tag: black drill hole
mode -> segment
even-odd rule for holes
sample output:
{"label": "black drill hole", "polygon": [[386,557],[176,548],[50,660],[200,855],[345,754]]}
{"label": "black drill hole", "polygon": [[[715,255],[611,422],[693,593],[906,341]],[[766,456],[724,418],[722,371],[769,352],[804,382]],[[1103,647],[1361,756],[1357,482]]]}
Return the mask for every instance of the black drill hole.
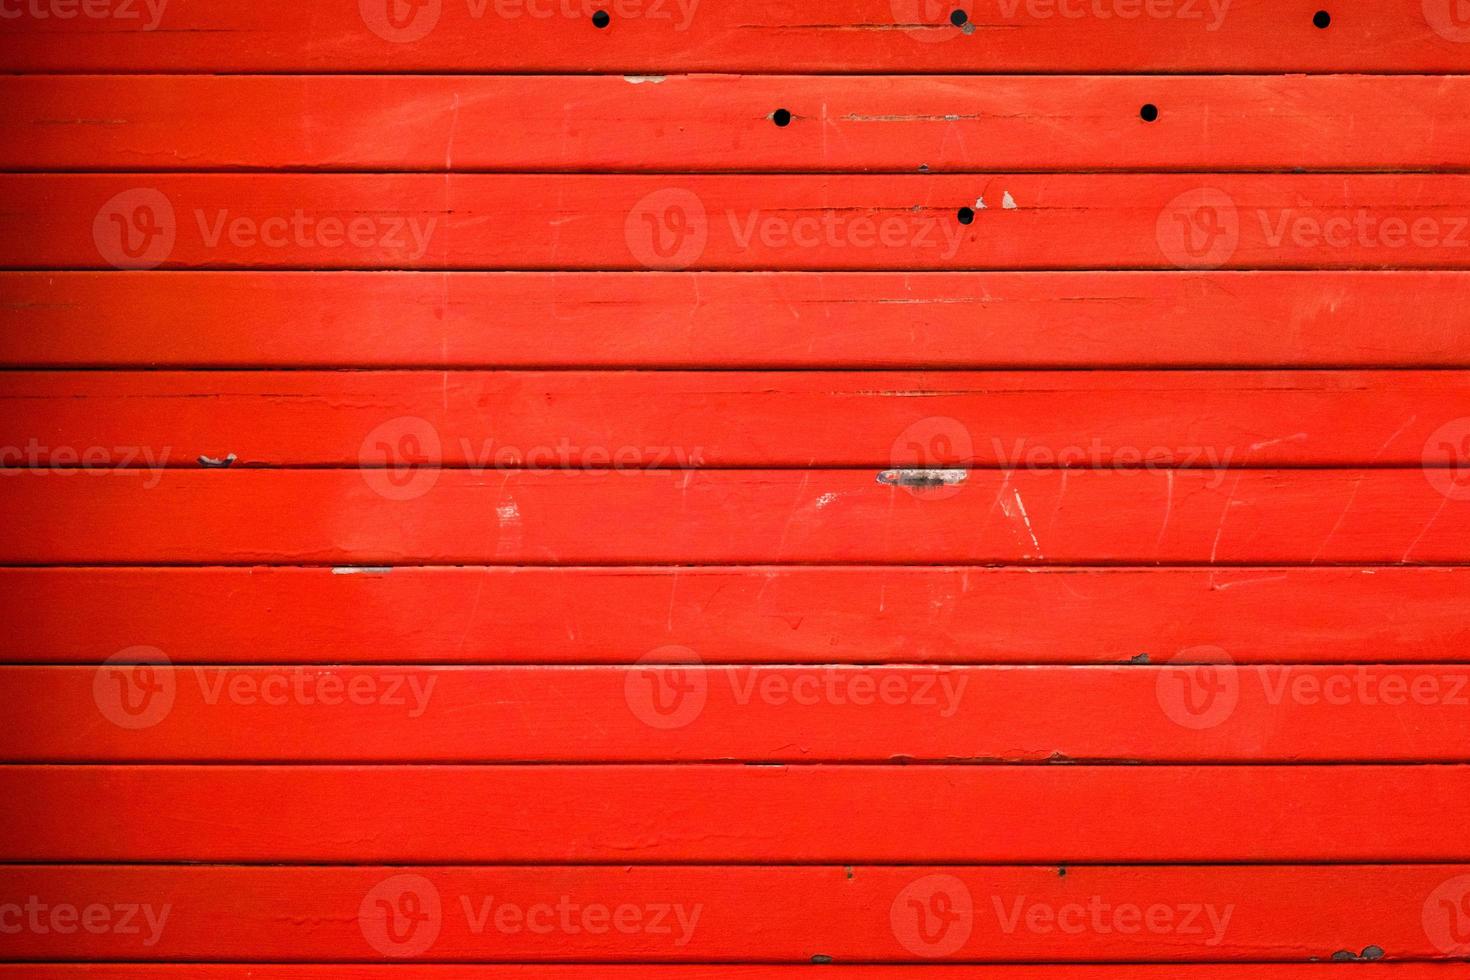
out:
{"label": "black drill hole", "polygon": [[789,110],[782,108],[776,110],[771,117],[776,126],[781,127],[786,127],[792,122],[792,115]]}
{"label": "black drill hole", "polygon": [[975,211],[969,207],[961,207],[957,214],[958,221],[963,225],[967,225],[972,224],[975,219]]}
{"label": "black drill hole", "polygon": [[1153,122],[1157,120],[1159,116],[1159,108],[1155,105],[1150,103],[1142,106],[1140,110],[1140,118],[1146,122]]}
{"label": "black drill hole", "polygon": [[1331,22],[1331,17],[1330,13],[1324,10],[1320,10],[1313,16],[1313,23],[1319,29],[1325,29],[1329,27]]}
{"label": "black drill hole", "polygon": [[592,22],[595,27],[599,29],[605,29],[610,23],[610,16],[606,11],[598,10],[592,16]]}
{"label": "black drill hole", "polygon": [[967,12],[962,9],[955,9],[950,16],[950,22],[956,27],[964,27],[968,20]]}

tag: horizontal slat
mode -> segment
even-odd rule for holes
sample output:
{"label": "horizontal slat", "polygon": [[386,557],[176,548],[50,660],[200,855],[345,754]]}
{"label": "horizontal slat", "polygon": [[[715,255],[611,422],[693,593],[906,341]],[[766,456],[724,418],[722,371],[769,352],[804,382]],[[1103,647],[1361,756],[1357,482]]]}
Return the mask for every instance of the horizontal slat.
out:
{"label": "horizontal slat", "polygon": [[[426,3],[392,7],[380,0],[318,8],[280,0],[259,0],[247,5],[218,0],[124,3],[115,1],[66,19],[48,4],[29,4],[3,23],[0,70],[251,71],[854,71],[1464,71],[1470,64],[1463,21],[1449,2],[1383,4],[1369,0],[1338,0],[1328,29],[1313,26],[1321,0],[1177,0],[1149,3],[1023,0],[965,5],[966,26],[953,26],[951,5],[913,0],[805,0],[800,4],[776,2],[700,3],[696,0],[590,3],[545,0]],[[591,15],[599,8],[611,15],[604,30],[596,27]]]}
{"label": "horizontal slat", "polygon": [[[1337,959],[1443,960],[1464,949],[1440,926],[1439,896],[1465,889],[1467,866],[1118,868],[1114,867],[857,867],[469,868],[11,867],[0,890],[0,908],[33,905],[42,926],[4,937],[3,956],[39,959],[381,961],[699,962],[848,963],[1151,961],[1155,962],[1326,961]],[[1155,974],[1092,969],[1082,972],[1011,971],[977,974],[992,980],[1066,976],[1130,978]],[[48,924],[54,909],[93,909],[93,922],[111,927],[62,933]],[[1191,967],[1169,977],[1237,977]],[[546,970],[546,977],[564,980],[581,974]],[[419,975],[412,967],[399,967],[396,976]],[[860,975],[889,978],[889,971],[873,970]],[[129,933],[119,926],[130,907]]]}
{"label": "horizontal slat", "polygon": [[7,861],[325,863],[750,863],[1353,862],[1458,861],[1470,854],[1470,828],[1446,817],[1470,805],[1470,766],[1227,766],[1223,767],[1035,766],[627,766],[257,767],[169,766],[0,767],[0,857]]}
{"label": "horizontal slat", "polygon": [[1470,403],[1470,372],[1339,372],[780,373],[576,372],[486,373],[152,372],[12,373],[0,399],[0,466],[73,466],[160,469],[234,457],[238,465],[404,467],[423,464],[465,467],[480,474],[522,467],[538,470],[784,466],[1177,467],[1190,469],[1311,465],[1416,465],[1453,461],[1436,443]]}
{"label": "horizontal slat", "polygon": [[831,367],[1470,366],[1470,339],[1462,312],[1470,303],[1470,275],[1453,272],[1046,273],[598,274],[113,272],[0,274],[0,365],[67,366],[687,367]]}
{"label": "horizontal slat", "polygon": [[122,267],[312,269],[875,269],[1460,268],[1470,265],[1470,176],[1406,174],[1327,175],[1193,174],[793,175],[498,175],[180,174],[72,175],[11,174],[0,176],[0,265],[13,268]]}
{"label": "horizontal slat", "polygon": [[[1470,757],[1470,667],[1408,665],[1351,667],[770,667],[700,666],[696,651],[666,648],[636,667],[174,667],[153,663],[104,667],[0,667],[0,701],[7,705],[7,735],[0,758],[9,762],[709,762],[713,761],[866,762],[909,760],[1216,762],[1452,762]],[[1045,703],[1067,705],[1061,713],[1037,711]]]}
{"label": "horizontal slat", "polygon": [[[398,963],[387,965],[333,963],[329,965],[215,964],[32,964],[20,966],[0,965],[0,978],[7,980],[151,980],[161,977],[173,980],[645,980],[807,980],[811,966],[669,965],[463,965]],[[859,966],[825,965],[823,974],[845,980],[1341,980],[1335,964],[1236,964],[1160,964],[947,966]],[[1359,963],[1354,976],[1374,980],[1449,980],[1460,976],[1463,966],[1448,962]]]}
{"label": "horizontal slat", "polygon": [[[859,962],[1296,961],[1344,959],[1443,960],[1464,947],[1426,929],[1444,913],[1433,903],[1447,887],[1464,892],[1466,865],[1389,867],[1120,868],[1110,867],[904,867],[468,868],[8,867],[0,903],[34,904],[40,917],[61,909],[99,907],[92,921],[115,925],[131,907],[133,932],[112,928],[62,934],[47,924],[4,938],[8,958],[150,960],[442,961],[749,962],[818,964]],[[1009,971],[979,976],[1017,980],[1060,975],[1042,971]],[[1129,978],[1155,975],[1094,969],[1065,976]],[[1205,969],[1201,977],[1235,977]],[[580,974],[546,971],[558,980]],[[1170,978],[1194,976],[1192,967]]]}
{"label": "horizontal slat", "polygon": [[0,562],[11,564],[137,564],[144,563],[394,565],[434,564],[1025,563],[1038,564],[1297,564],[1461,563],[1470,558],[1470,507],[1451,470],[1047,471],[949,471],[959,484],[932,485],[933,471],[820,470],[532,472],[474,473],[424,470],[148,471],[7,471],[0,475],[0,502],[12,525],[0,544]]}
{"label": "horizontal slat", "polygon": [[709,663],[941,662],[946,663],[1196,663],[1225,654],[1238,663],[1401,663],[1465,661],[1470,629],[1463,612],[1470,597],[1470,570],[1448,568],[1005,569],[975,568],[496,568],[0,569],[0,603],[8,627],[0,633],[0,660],[12,663],[99,663],[132,646],[151,645],[179,664],[356,663],[629,664],[664,646],[687,647]]}
{"label": "horizontal slat", "polygon": [[[1353,169],[1463,169],[1470,165],[1470,123],[1459,108],[1470,101],[1470,79],[1462,77],[1265,76],[1023,77],[1017,78],[732,76],[604,77],[305,76],[16,76],[0,79],[0,167],[18,169],[133,170],[267,169],[348,170],[879,171]],[[1151,123],[1140,117],[1146,104],[1159,110]],[[784,127],[771,119],[781,109],[791,115]]]}

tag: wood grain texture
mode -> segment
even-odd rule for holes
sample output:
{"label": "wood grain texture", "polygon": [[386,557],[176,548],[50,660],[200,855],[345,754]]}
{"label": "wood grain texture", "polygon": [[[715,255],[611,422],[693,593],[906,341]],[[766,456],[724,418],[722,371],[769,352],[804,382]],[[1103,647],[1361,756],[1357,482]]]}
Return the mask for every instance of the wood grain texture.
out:
{"label": "wood grain texture", "polygon": [[[0,697],[8,707],[7,735],[0,759],[10,763],[313,762],[477,763],[490,762],[847,762],[934,761],[1218,763],[1371,762],[1457,762],[1470,755],[1470,667],[1425,665],[1288,667],[1193,666],[1063,667],[745,667],[701,665],[694,651],[665,648],[637,667],[178,667],[158,665],[0,668]],[[1038,711],[1041,703],[1066,706],[1061,712]]]}
{"label": "wood grain texture", "polygon": [[[6,938],[6,957],[41,959],[247,960],[453,962],[535,961],[718,963],[757,958],[771,964],[976,962],[1305,962],[1362,957],[1410,961],[1447,959],[1461,947],[1445,941],[1435,900],[1447,884],[1466,881],[1466,865],[1127,868],[1109,867],[867,867],[858,862],[845,867],[471,868],[9,867],[0,901],[102,906],[114,922],[132,905],[137,934],[26,931]],[[1038,976],[1000,973],[1008,980]]]}
{"label": "wood grain texture", "polygon": [[[665,76],[202,76],[16,76],[0,79],[0,168],[28,170],[205,170],[266,169],[401,171],[889,171],[1106,170],[1465,169],[1470,166],[1470,124],[1457,108],[1470,100],[1470,81],[1461,76],[995,77],[669,75]],[[1146,104],[1159,110],[1151,123],[1139,115]],[[771,120],[779,109],[792,117],[783,127]]]}
{"label": "wood grain texture", "polygon": [[[651,766],[168,766],[0,766],[0,855],[7,861],[73,862],[414,863],[590,863],[614,865],[661,863],[1224,863],[1460,861],[1470,848],[1470,830],[1446,817],[1470,804],[1470,766],[817,766],[675,765]],[[1351,908],[1340,893],[1327,893],[1333,908]]]}
{"label": "wood grain texture", "polygon": [[346,175],[270,174],[0,175],[0,196],[11,203],[0,216],[0,265],[18,269],[105,268],[716,270],[1168,269],[1173,268],[1464,268],[1470,264],[1470,174],[1217,174],[757,175]]}
{"label": "wood grain texture", "polygon": [[[20,16],[5,20],[0,71],[316,71],[911,72],[1041,72],[1464,71],[1470,63],[1462,16],[1451,5],[1342,0],[1332,6],[1333,24],[1323,31],[1312,24],[1321,0],[1237,0],[1229,4],[1187,0],[1163,3],[998,2],[966,5],[967,27],[951,24],[952,5],[911,0],[809,0],[798,5],[771,0],[731,3],[662,0],[600,4],[543,0],[428,3],[391,7],[381,0],[316,9],[282,0],[259,0],[247,6],[220,0],[176,0],[166,5],[112,3],[90,17]],[[607,29],[596,29],[591,16],[600,8],[611,14]]]}
{"label": "wood grain texture", "polygon": [[[12,564],[323,564],[327,565],[865,563],[890,564],[1457,564],[1466,561],[1470,511],[1450,470],[971,471],[956,485],[894,486],[905,477],[873,470],[724,470],[489,473],[411,468],[390,470],[12,471],[0,472],[0,499],[13,527],[0,544],[0,561]],[[102,537],[77,536],[76,527],[106,527]]]}
{"label": "wood grain texture", "polygon": [[1139,367],[1470,367],[1470,330],[1464,330],[1470,277],[1459,272],[784,273],[579,273],[113,272],[0,272],[0,363],[7,366],[362,367],[1008,368]]}
{"label": "wood grain texture", "polygon": [[1470,570],[1447,568],[1004,569],[979,567],[529,568],[398,568],[0,568],[0,662],[96,664],[135,646],[152,646],[178,664],[632,664],[660,647],[681,646],[711,664],[942,663],[1056,664],[1197,663],[1223,652],[1241,664],[1463,663],[1470,630],[1463,613],[1470,591]]}
{"label": "wood grain texture", "polygon": [[191,467],[232,456],[238,466],[449,466],[484,472],[518,469],[694,469],[708,467],[930,467],[1081,468],[1142,466],[1197,469],[1315,465],[1417,466],[1439,459],[1444,428],[1463,418],[1470,395],[1470,372],[1092,372],[1024,373],[446,372],[148,372],[12,373],[0,401],[0,467],[73,465],[93,447],[105,451],[105,465],[140,468]]}

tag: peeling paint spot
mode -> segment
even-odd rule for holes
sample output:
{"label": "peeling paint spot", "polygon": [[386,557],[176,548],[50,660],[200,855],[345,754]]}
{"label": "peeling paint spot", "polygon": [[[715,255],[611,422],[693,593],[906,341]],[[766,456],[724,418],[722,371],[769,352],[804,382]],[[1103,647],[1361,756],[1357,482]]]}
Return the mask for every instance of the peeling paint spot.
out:
{"label": "peeling paint spot", "polygon": [[982,195],[976,199],[974,206],[975,210],[982,210],[987,209],[987,206]]}
{"label": "peeling paint spot", "polygon": [[1018,206],[1011,194],[1007,190],[1003,195],[1002,205],[1004,209],[1011,210],[1017,209]]}
{"label": "peeling paint spot", "polygon": [[953,486],[964,483],[968,478],[968,471],[960,469],[896,469],[880,472],[877,479],[879,483],[888,486],[919,487],[930,487]]}
{"label": "peeling paint spot", "polygon": [[199,465],[208,468],[228,468],[236,462],[238,457],[232,453],[222,458],[216,458],[201,454],[198,458]]}
{"label": "peeling paint spot", "polygon": [[832,956],[824,954],[814,954],[811,959],[814,964],[830,964],[834,961]]}
{"label": "peeling paint spot", "polygon": [[820,510],[825,508],[838,499],[838,494],[834,493],[824,493],[816,502],[816,508]]}
{"label": "peeling paint spot", "polygon": [[1146,665],[1150,663],[1150,656],[1146,653],[1140,653],[1129,660],[1129,664]]}
{"label": "peeling paint spot", "polygon": [[394,569],[389,566],[341,566],[332,568],[332,575],[386,575],[392,573]]}
{"label": "peeling paint spot", "polygon": [[647,83],[654,84],[660,84],[666,81],[667,76],[663,75],[624,75],[624,80],[629,83],[634,85]]}

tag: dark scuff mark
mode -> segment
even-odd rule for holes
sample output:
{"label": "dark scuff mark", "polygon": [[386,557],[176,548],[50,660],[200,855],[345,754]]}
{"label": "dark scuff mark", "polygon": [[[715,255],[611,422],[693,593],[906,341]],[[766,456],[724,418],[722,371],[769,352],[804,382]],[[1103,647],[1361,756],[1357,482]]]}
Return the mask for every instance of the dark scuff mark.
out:
{"label": "dark scuff mark", "polygon": [[952,486],[964,483],[968,478],[968,471],[960,469],[896,469],[880,472],[876,480],[881,484],[887,486],[899,486],[913,488],[928,488]]}
{"label": "dark scuff mark", "polygon": [[1129,660],[1129,664],[1146,665],[1150,663],[1150,656],[1146,653],[1141,653]]}
{"label": "dark scuff mark", "polygon": [[216,458],[201,454],[198,458],[199,465],[206,468],[212,468],[221,469],[228,468],[234,464],[239,457],[232,453],[222,458]]}

